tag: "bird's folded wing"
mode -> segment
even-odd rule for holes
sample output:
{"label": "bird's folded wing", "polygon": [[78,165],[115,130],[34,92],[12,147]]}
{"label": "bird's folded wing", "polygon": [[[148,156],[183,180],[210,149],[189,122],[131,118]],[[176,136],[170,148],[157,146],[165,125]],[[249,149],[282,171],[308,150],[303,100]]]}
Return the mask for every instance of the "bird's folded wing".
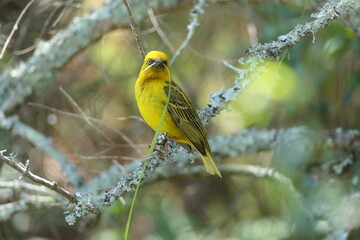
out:
{"label": "bird's folded wing", "polygon": [[202,155],[206,156],[206,149],[209,149],[209,146],[204,128],[193,104],[190,100],[181,89],[178,85],[173,82],[170,82],[170,85],[165,85],[164,90],[168,97],[169,90],[169,86],[171,86],[170,93],[170,98],[168,106],[168,112],[175,124],[187,138]]}

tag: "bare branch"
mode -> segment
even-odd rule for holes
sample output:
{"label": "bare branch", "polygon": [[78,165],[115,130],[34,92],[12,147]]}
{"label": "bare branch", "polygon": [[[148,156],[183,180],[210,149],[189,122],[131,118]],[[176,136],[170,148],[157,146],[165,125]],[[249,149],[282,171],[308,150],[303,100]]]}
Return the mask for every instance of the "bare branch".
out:
{"label": "bare branch", "polygon": [[28,168],[28,161],[25,166],[21,163],[16,163],[13,158],[14,157],[9,157],[4,155],[5,150],[1,150],[3,151],[0,151],[0,160],[4,162],[11,167],[15,169],[19,172],[33,181],[37,183],[47,187],[52,190],[56,192],[67,199],[72,203],[76,203],[78,201],[76,197],[72,194],[58,185],[55,181],[51,182],[32,173]]}
{"label": "bare branch", "polygon": [[138,116],[132,115],[133,116],[123,117],[119,117],[115,119],[122,121],[131,120],[137,120],[137,121],[145,123],[145,122],[142,118]]}
{"label": "bare branch", "polygon": [[176,59],[180,54],[186,47],[189,43],[194,34],[196,29],[199,25],[199,15],[204,13],[204,10],[206,6],[206,0],[198,0],[194,7],[190,10],[191,21],[188,25],[187,27],[188,31],[186,38],[178,49],[173,56],[170,61],[169,65],[172,65]]}
{"label": "bare branch", "polygon": [[11,39],[15,32],[18,28],[18,25],[24,15],[28,9],[33,3],[36,0],[31,0],[25,7],[20,14],[15,23],[14,26],[11,31],[0,53],[0,59],[2,59],[6,50],[7,47],[10,42]]}
{"label": "bare branch", "polygon": [[130,25],[133,32],[135,36],[136,41],[139,52],[143,60],[145,57],[145,53],[144,49],[140,36],[137,31],[136,26],[133,15],[132,16],[132,11],[130,6],[127,0],[123,0],[123,2],[126,7],[130,20]]}
{"label": "bare branch", "polygon": [[68,158],[59,151],[52,145],[51,140],[47,138],[43,135],[34,129],[20,122],[17,117],[10,117],[6,118],[0,116],[0,127],[11,132],[15,135],[19,135],[26,139],[50,156],[60,163],[62,170],[68,178],[73,187],[78,188],[82,185],[84,181],[82,176],[74,164],[70,162]]}
{"label": "bare branch", "polygon": [[176,52],[175,51],[175,50],[171,43],[164,32],[163,31],[160,26],[157,20],[153,10],[152,8],[148,8],[148,10],[147,10],[150,20],[152,23],[155,30],[158,34],[167,47],[169,48],[172,53]]}
{"label": "bare branch", "polygon": [[[102,126],[103,126],[119,135],[124,141],[128,143],[128,147],[129,145],[138,155],[139,156],[143,156],[143,155],[141,151],[137,146],[128,136],[118,129],[105,122],[93,117],[87,116],[86,114],[86,118],[90,121],[94,122]],[[79,114],[64,111],[51,107],[42,104],[30,102],[29,105],[38,107],[54,112],[68,116],[80,119],[83,119],[83,116]],[[141,121],[139,117],[133,116],[135,117],[128,117],[125,119],[123,118],[119,118],[119,120],[127,120],[127,118],[132,119],[136,119],[138,120],[143,122],[142,118]],[[115,146],[116,144],[111,143],[111,146]]]}
{"label": "bare branch", "polygon": [[62,4],[57,4],[59,5],[61,5],[59,6],[64,5],[63,9],[61,11],[58,16],[52,24],[51,27],[55,27],[58,24],[65,14],[68,8],[72,6],[77,7],[79,7],[79,4],[73,4],[74,0],[68,0],[67,2]]}
{"label": "bare branch", "polygon": [[61,87],[60,86],[60,91],[68,100],[80,114],[83,120],[91,127],[103,137],[109,142],[112,143],[114,143],[112,139],[111,139],[107,136],[98,128],[90,121],[88,117],[85,113],[72,97]]}

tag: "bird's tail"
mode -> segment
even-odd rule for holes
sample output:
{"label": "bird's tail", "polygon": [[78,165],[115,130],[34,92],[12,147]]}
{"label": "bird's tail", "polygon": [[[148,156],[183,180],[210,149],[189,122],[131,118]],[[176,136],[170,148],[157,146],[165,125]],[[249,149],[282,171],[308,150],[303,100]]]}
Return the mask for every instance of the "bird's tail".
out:
{"label": "bird's tail", "polygon": [[218,176],[222,178],[221,174],[216,163],[213,159],[211,153],[210,153],[207,151],[205,156],[202,155],[202,160],[206,170],[209,174],[213,175],[217,174]]}

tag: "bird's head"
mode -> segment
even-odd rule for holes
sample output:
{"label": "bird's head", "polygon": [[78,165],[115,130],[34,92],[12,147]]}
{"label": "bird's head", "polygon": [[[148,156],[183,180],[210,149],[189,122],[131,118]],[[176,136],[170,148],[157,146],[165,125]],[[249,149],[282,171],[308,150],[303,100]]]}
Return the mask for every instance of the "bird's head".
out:
{"label": "bird's head", "polygon": [[164,69],[166,65],[167,67],[168,62],[168,58],[166,54],[160,51],[150,51],[145,57],[143,67],[143,71],[145,71],[149,69],[149,68],[160,69]]}

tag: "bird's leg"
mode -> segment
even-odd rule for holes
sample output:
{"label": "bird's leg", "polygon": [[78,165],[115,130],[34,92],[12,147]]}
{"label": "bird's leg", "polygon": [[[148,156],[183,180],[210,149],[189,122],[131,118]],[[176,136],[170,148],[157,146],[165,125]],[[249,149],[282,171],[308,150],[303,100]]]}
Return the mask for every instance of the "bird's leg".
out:
{"label": "bird's leg", "polygon": [[[167,133],[161,133],[158,138],[155,146],[153,151],[156,151],[165,153],[165,155],[168,155],[169,151],[169,141],[175,141],[179,138],[173,137],[167,137]],[[161,147],[164,146],[164,148]]]}
{"label": "bird's leg", "polygon": [[158,153],[163,153],[164,151],[167,155],[167,143],[168,139],[166,131],[165,133],[160,133],[157,139],[157,141],[153,150],[153,152],[156,151],[158,151]]}

